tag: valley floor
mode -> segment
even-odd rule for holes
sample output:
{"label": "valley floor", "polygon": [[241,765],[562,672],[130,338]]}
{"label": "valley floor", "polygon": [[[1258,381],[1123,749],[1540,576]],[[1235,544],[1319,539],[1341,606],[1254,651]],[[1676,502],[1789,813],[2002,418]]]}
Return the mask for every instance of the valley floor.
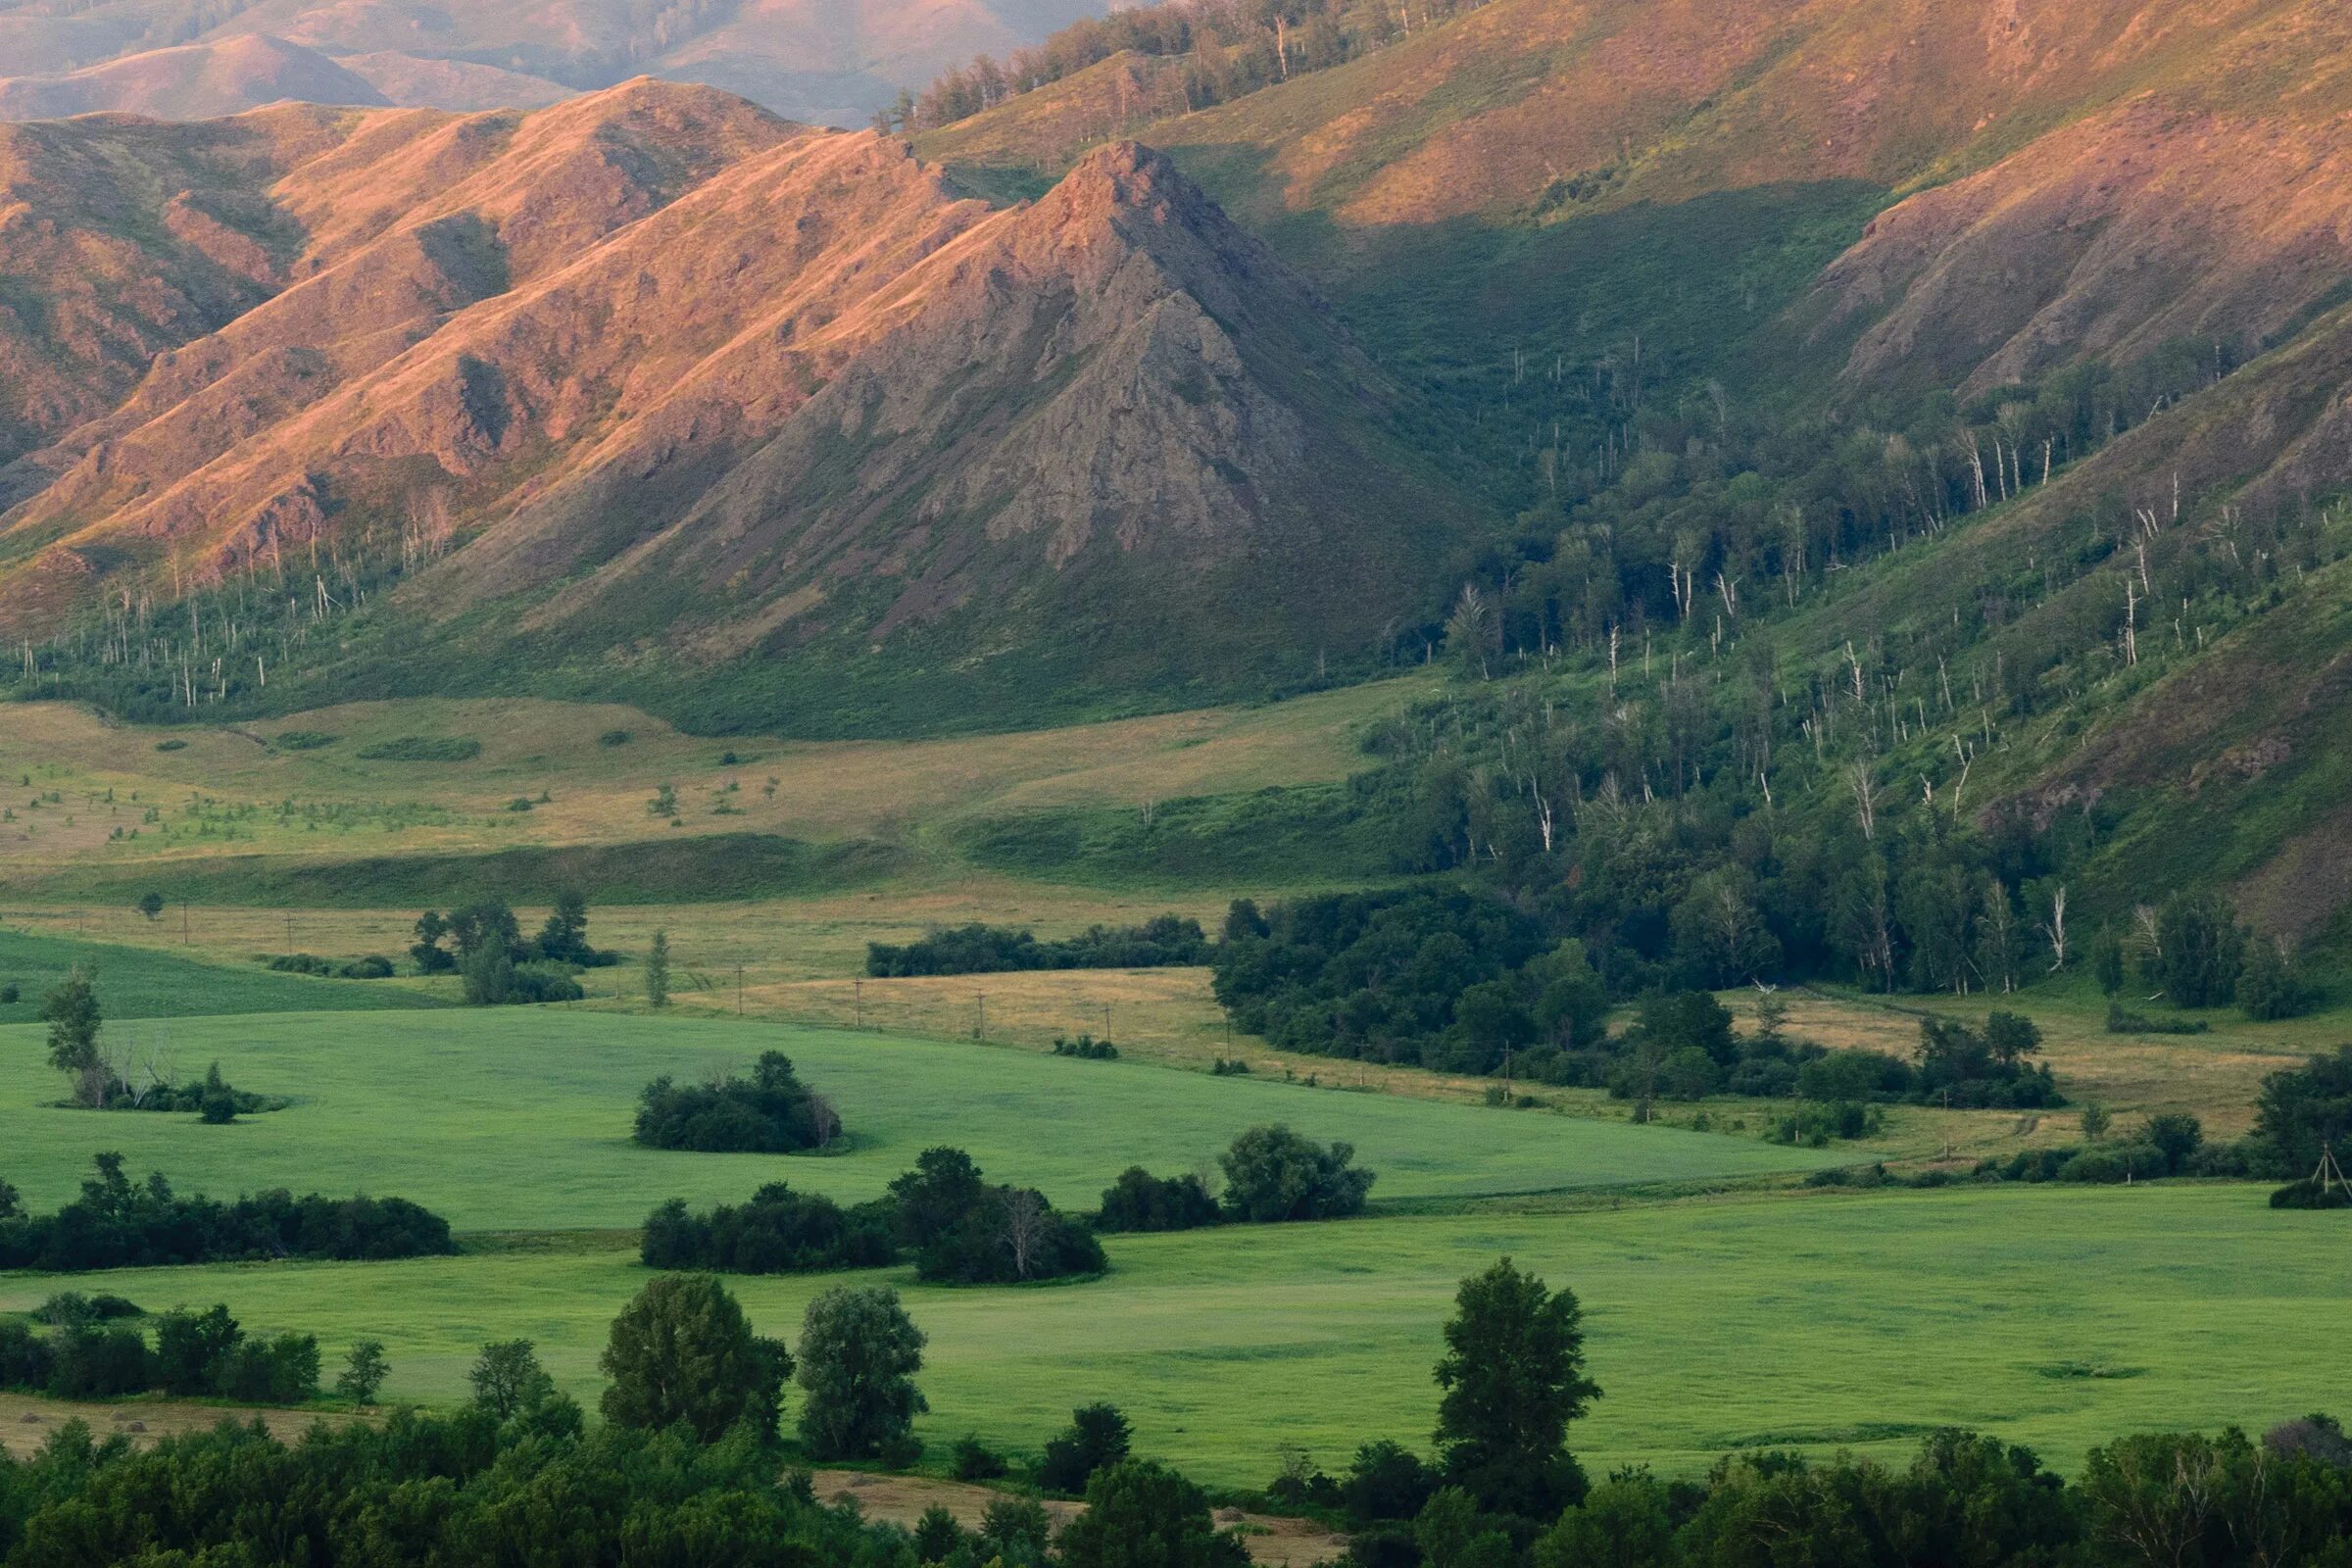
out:
{"label": "valley floor", "polygon": [[[1653,1126],[1600,1092],[1519,1085],[1536,1106],[1490,1107],[1490,1081],[1285,1054],[1230,1030],[1200,968],[860,979],[866,946],[971,919],[1032,926],[1045,937],[1174,911],[1214,923],[1230,898],[1300,885],[1215,873],[1154,881],[975,858],[973,827],[1002,813],[1085,826],[1148,814],[1160,788],[1247,793],[1345,777],[1364,727],[1419,689],[1406,680],[1282,706],[904,749],[724,746],[671,733],[629,711],[520,705],[380,705],[291,720],[265,733],[128,730],[64,709],[29,709],[0,747],[0,770],[25,780],[0,846],[0,979],[21,989],[0,1010],[0,1172],[38,1209],[70,1198],[101,1149],[191,1191],[371,1192],[423,1201],[457,1226],[463,1256],[377,1264],[254,1264],[82,1276],[0,1275],[0,1313],[27,1311],[58,1290],[116,1291],[151,1310],[222,1301],[251,1329],[316,1332],[331,1366],[356,1339],[386,1342],[392,1401],[454,1402],[484,1342],[527,1336],[565,1388],[593,1400],[606,1326],[644,1280],[634,1230],[660,1200],[738,1201],[768,1180],[862,1200],[936,1144],[967,1148],[989,1174],[1085,1210],[1124,1166],[1194,1170],[1248,1126],[1275,1120],[1350,1144],[1379,1178],[1367,1218],[1107,1241],[1108,1275],[1046,1288],[947,1290],[883,1270],[931,1341],[922,1381],[933,1468],[958,1436],[1031,1453],[1075,1404],[1109,1398],[1134,1418],[1139,1448],[1222,1487],[1261,1486],[1296,1449],[1332,1468],[1375,1436],[1425,1445],[1435,1414],[1430,1370],[1456,1281],[1503,1252],[1581,1296],[1602,1398],[1572,1438],[1590,1465],[1695,1473],[1730,1448],[1909,1450],[1921,1433],[1954,1422],[2032,1445],[2064,1468],[2125,1430],[2263,1423],[2352,1403],[2336,1344],[2352,1236],[2332,1215],[2273,1212],[2254,1184],[1812,1191],[1809,1171],[1885,1160],[1911,1170],[2080,1141],[2079,1114],[1890,1106],[1871,1137],[1808,1151],[1763,1141],[1781,1105],[1734,1099],[1659,1106]],[[2064,1093],[2131,1119],[2189,1109],[2216,1138],[2244,1133],[2262,1077],[2352,1035],[2342,1012],[2262,1026],[2215,1011],[2201,1036],[2109,1035],[2105,1000],[2080,981],[1994,1000],[1786,992],[1792,1037],[1909,1053],[1925,1012],[2030,1011]],[[585,973],[586,1001],[553,1007],[465,1009],[451,978],[348,982],[269,971],[270,955],[401,956],[419,907],[407,881],[435,865],[548,868],[485,856],[603,847],[629,853],[644,881],[591,892],[591,940],[624,961]],[[636,1092],[660,1072],[692,1078],[772,1048],[839,1105],[850,1136],[832,1155],[789,1158],[659,1152],[628,1141]],[[74,963],[95,966],[115,1042],[293,1103],[232,1124],[63,1109],[35,1016],[40,994]],[[687,885],[734,804],[776,842],[887,845],[878,872],[734,897]],[[730,1279],[760,1331],[793,1337],[808,1299],[840,1276]],[[416,734],[484,738],[472,763],[362,762],[354,743]],[[218,1411],[139,1401],[87,1409],[94,1426],[172,1430]],[[639,961],[659,929],[673,951],[673,1006],[648,1011]],[[68,1408],[0,1399],[10,1447],[37,1441]],[[1085,1030],[1118,1042],[1119,1061],[1054,1058],[1051,1041]],[[648,816],[647,797],[675,778],[690,827]],[[149,875],[174,896],[150,919],[122,892]],[[869,1504],[934,1481],[840,1482]],[[306,727],[338,739],[307,750],[277,739]],[[1754,996],[1724,994],[1743,1025]]]}

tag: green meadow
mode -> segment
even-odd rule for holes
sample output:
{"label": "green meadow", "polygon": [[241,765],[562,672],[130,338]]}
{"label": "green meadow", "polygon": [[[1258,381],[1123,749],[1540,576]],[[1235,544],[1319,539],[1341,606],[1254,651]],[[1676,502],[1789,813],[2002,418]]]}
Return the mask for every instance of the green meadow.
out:
{"label": "green meadow", "polygon": [[[1382,1204],[1631,1185],[1699,1183],[1812,1169],[1828,1156],[1740,1139],[1524,1110],[1508,1110],[959,1044],[726,1019],[653,1018],[545,1007],[184,1019],[147,1026],[145,1038],[165,1041],[184,1075],[216,1060],[238,1087],[294,1100],[290,1108],[210,1128],[190,1116],[66,1109],[33,1027],[0,1031],[0,1169],[38,1207],[72,1197],[95,1150],[121,1150],[136,1172],[161,1169],[185,1191],[367,1191],[423,1201],[463,1231],[567,1230],[635,1226],[663,1198],[735,1201],[776,1179],[851,1200],[875,1197],[928,1146],[965,1147],[994,1178],[1038,1187],[1059,1205],[1090,1208],[1112,1178],[1132,1162],[1175,1172],[1206,1163],[1248,1126],[1284,1121],[1318,1139],[1347,1139],[1380,1178],[1372,1197]],[[781,1049],[812,1087],[835,1101],[850,1136],[843,1152],[787,1157],[660,1152],[629,1141],[637,1092],[654,1076],[696,1077]]]}
{"label": "green meadow", "polygon": [[[1593,1468],[1640,1462],[1690,1475],[1736,1446],[1907,1451],[1923,1432],[1954,1422],[2028,1444],[2070,1470],[2089,1447],[2127,1430],[2267,1423],[2352,1401],[2352,1370],[2341,1355],[2342,1298],[2352,1242],[2327,1215],[2273,1213],[2252,1188],[2157,1186],[2124,1190],[1972,1190],[1649,1204],[1569,1214],[1427,1216],[1113,1239],[1108,1277],[1049,1288],[960,1290],[922,1286],[906,1270],[887,1273],[930,1342],[922,1384],[934,1409],[918,1430],[937,1446],[965,1433],[1030,1452],[1075,1404],[1109,1396],[1135,1419],[1139,1446],[1213,1483],[1263,1484],[1293,1446],[1331,1467],[1377,1434],[1419,1445],[1433,1422],[1432,1365],[1455,1282],[1502,1252],[1578,1292],[1589,1317],[1591,1369],[1605,1393],[1572,1440]],[[482,1342],[526,1335],[568,1390],[593,1399],[607,1323],[649,1274],[610,1239],[581,1239],[463,1257],[360,1265],[246,1265],[75,1277],[75,1289],[118,1291],[152,1308],[223,1299],[249,1325],[317,1331],[330,1358],[362,1336],[387,1342],[394,1398],[448,1402],[465,1396],[464,1372]],[[840,1276],[731,1279],[761,1331],[795,1336],[804,1303]],[[29,1308],[61,1281],[0,1277],[0,1308]]]}
{"label": "green meadow", "polygon": [[345,982],[252,967],[232,967],[174,956],[155,949],[70,940],[0,929],[0,986],[17,985],[18,1001],[0,1004],[0,1025],[35,1020],[43,995],[77,965],[88,971],[99,985],[108,1015],[117,1019],[167,1019],[208,1014],[409,1009],[440,1005],[436,1000],[401,986]]}

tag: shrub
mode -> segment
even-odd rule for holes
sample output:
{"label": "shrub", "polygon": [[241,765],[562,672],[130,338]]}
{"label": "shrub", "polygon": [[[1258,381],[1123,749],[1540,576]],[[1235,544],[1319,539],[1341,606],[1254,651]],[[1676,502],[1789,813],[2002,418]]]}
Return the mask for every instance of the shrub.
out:
{"label": "shrub", "polygon": [[800,1083],[789,1058],[773,1051],[760,1054],[749,1079],[730,1073],[710,1084],[680,1087],[666,1075],[649,1084],[641,1094],[633,1135],[636,1142],[655,1148],[703,1152],[796,1152],[824,1148],[842,1131],[829,1103]]}
{"label": "shrub", "polygon": [[706,1216],[690,1213],[683,1200],[674,1199],[658,1207],[646,1222],[641,1249],[642,1259],[649,1267],[755,1274],[818,1271],[884,1266],[897,1258],[897,1249],[886,1205],[869,1204],[847,1210],[824,1195],[794,1193],[782,1182],[763,1185],[742,1205],[718,1205]]}
{"label": "shrub", "polygon": [[1047,1442],[1037,1473],[1038,1484],[1049,1491],[1070,1494],[1084,1494],[1089,1480],[1100,1470],[1123,1460],[1130,1451],[1132,1426],[1122,1412],[1105,1401],[1073,1409],[1071,1424]]}
{"label": "shrub", "polygon": [[240,1339],[215,1366],[213,1393],[224,1397],[255,1403],[293,1404],[305,1402],[317,1396],[320,1363],[318,1347],[315,1336],[284,1333],[266,1343],[252,1338]]}
{"label": "shrub", "polygon": [[2352,1189],[2341,1182],[2324,1183],[2308,1178],[2286,1184],[2274,1191],[2269,1200],[2269,1206],[2278,1209],[2327,1209],[2352,1207]]}
{"label": "shrub", "polygon": [[372,1405],[390,1371],[381,1341],[369,1339],[357,1342],[348,1352],[345,1368],[336,1378],[335,1389],[338,1396],[357,1405]]}
{"label": "shrub", "polygon": [[59,1326],[79,1322],[95,1322],[144,1316],[144,1310],[122,1297],[104,1293],[87,1297],[77,1291],[53,1294],[30,1314],[38,1321]]}
{"label": "shrub", "polygon": [[135,1187],[124,1177],[120,1153],[96,1155],[97,1177],[84,1182],[82,1195],[51,1215],[0,1218],[0,1268],[70,1271],[293,1256],[346,1259],[375,1259],[454,1252],[447,1221],[403,1199],[294,1197],[281,1189],[222,1202],[205,1197],[178,1197],[159,1172]]}
{"label": "shrub", "polygon": [[1136,927],[1093,927],[1079,937],[1041,943],[1030,930],[974,924],[935,932],[907,945],[869,944],[867,973],[882,977],[1090,968],[1126,968],[1190,965],[1204,962],[1210,950],[1199,922],[1165,913]]}
{"label": "shrub", "polygon": [[1074,1041],[1057,1036],[1053,1043],[1053,1054],[1089,1059],[1116,1059],[1119,1054],[1116,1048],[1108,1039],[1097,1040],[1090,1034],[1081,1033]]}
{"label": "shrub", "polygon": [[109,1398],[145,1391],[151,1385],[147,1346],[137,1329],[124,1325],[73,1324],[65,1328],[51,1341],[46,1391],[60,1398]]}
{"label": "shrub", "polygon": [[953,1448],[953,1473],[956,1479],[966,1482],[983,1482],[1001,1478],[1007,1474],[1008,1467],[1004,1457],[981,1443],[975,1435],[968,1435],[956,1441]]}
{"label": "shrub", "polygon": [[2073,1183],[2101,1184],[2121,1183],[2126,1178],[2126,1164],[2121,1152],[2113,1150],[2084,1150],[2074,1154],[2058,1169],[2056,1180]]}
{"label": "shrub", "polygon": [[937,1283],[962,1284],[1020,1283],[1101,1272],[1107,1265],[1100,1244],[1089,1230],[1055,1211],[1035,1190],[990,1185],[966,1153],[955,1149],[937,1148],[922,1152],[915,1167],[891,1183],[890,1194],[901,1242],[915,1252],[918,1278]]}
{"label": "shrub", "polygon": [[1911,1090],[1914,1076],[1910,1064],[1885,1053],[1862,1049],[1835,1050],[1802,1064],[1794,1069],[1794,1088],[1806,1100],[1829,1102],[1859,1102],[1884,1097],[1900,1097]]}
{"label": "shrub", "polygon": [[1189,1174],[1154,1179],[1140,1166],[1130,1166],[1103,1192],[1097,1227],[1107,1232],[1171,1232],[1217,1224],[1223,1215],[1200,1176]]}
{"label": "shrub", "polygon": [[1353,1148],[1343,1141],[1322,1147],[1280,1124],[1253,1128],[1239,1136],[1219,1161],[1227,1183],[1222,1205],[1228,1217],[1259,1223],[1343,1217],[1360,1212],[1376,1174],[1352,1167]]}
{"label": "shrub", "polygon": [[2303,1066],[2267,1075],[2259,1097],[2255,1137],[2274,1151],[2276,1159],[2287,1175],[2304,1176],[2317,1171],[2325,1152],[2352,1149],[2352,1044],[2315,1057]]}
{"label": "shrub", "polygon": [[2244,961],[2245,930],[2237,924],[2233,907],[2225,899],[2210,893],[2180,893],[2167,900],[2156,915],[2156,940],[2143,956],[2142,968],[2150,982],[2162,988],[2176,1005],[2192,1008],[2231,1002]]}
{"label": "shrub", "polygon": [[1086,1489],[1086,1510],[1066,1525],[1055,1545],[1063,1568],[1131,1568],[1148,1549],[1148,1561],[1164,1568],[1250,1568],[1250,1558],[1237,1535],[1217,1531],[1203,1491],[1181,1475],[1149,1461],[1129,1459],[1098,1471]]}
{"label": "shrub", "polygon": [[2111,1002],[2105,1022],[2106,1032],[2116,1034],[2156,1035],[2194,1035],[2206,1033],[2210,1025],[2204,1020],[2180,1019],[2157,1019],[2124,1008],[2118,1002]]}
{"label": "shrub", "polygon": [[154,750],[160,753],[171,753],[185,749],[188,743],[184,739],[176,738],[172,738],[156,743]]}
{"label": "shrub", "polygon": [[2193,1114],[2174,1112],[2149,1117],[2142,1133],[2142,1141],[2156,1150],[2162,1158],[2166,1172],[2178,1174],[2183,1170],[2203,1140],[2201,1123]]}
{"label": "shrub", "polygon": [[1418,1515],[1438,1487],[1437,1472],[1418,1456],[1393,1441],[1384,1439],[1359,1446],[1347,1477],[1339,1484],[1342,1501],[1351,1522],[1359,1526],[1385,1521],[1408,1520]]}
{"label": "shrub", "polygon": [[633,738],[632,732],[624,728],[612,728],[601,732],[597,738],[599,745],[608,748],[615,748],[629,744]]}
{"label": "shrub", "polygon": [[2305,981],[2278,942],[2271,940],[2255,940],[2249,947],[2236,985],[2237,1002],[2248,1018],[2260,1021],[2274,1021],[2301,1015],[2318,1005],[2319,990]]}
{"label": "shrub", "polygon": [[480,740],[467,737],[425,737],[408,736],[388,740],[362,748],[355,754],[360,760],[376,760],[453,762],[470,760],[480,754],[482,747]]}

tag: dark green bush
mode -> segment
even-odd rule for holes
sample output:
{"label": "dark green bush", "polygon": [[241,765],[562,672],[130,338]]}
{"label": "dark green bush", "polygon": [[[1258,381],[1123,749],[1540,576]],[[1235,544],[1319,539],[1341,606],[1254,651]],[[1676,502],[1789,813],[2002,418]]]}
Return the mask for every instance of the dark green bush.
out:
{"label": "dark green bush", "polygon": [[641,1095],[633,1135],[637,1143],[660,1149],[770,1153],[799,1152],[825,1148],[841,1135],[840,1123],[829,1102],[801,1084],[788,1057],[773,1051],[761,1054],[748,1079],[730,1073],[712,1083],[681,1087],[666,1075],[646,1086]]}
{"label": "dark green bush", "polygon": [[1098,1228],[1107,1232],[1163,1232],[1180,1231],[1217,1224],[1223,1218],[1218,1205],[1199,1176],[1190,1173],[1155,1179],[1140,1166],[1130,1166],[1103,1192],[1097,1221]]}
{"label": "dark green bush", "polygon": [[362,748],[355,754],[360,760],[409,761],[451,762],[469,760],[480,755],[483,746],[479,740],[467,737],[425,737],[408,736],[391,739]]}

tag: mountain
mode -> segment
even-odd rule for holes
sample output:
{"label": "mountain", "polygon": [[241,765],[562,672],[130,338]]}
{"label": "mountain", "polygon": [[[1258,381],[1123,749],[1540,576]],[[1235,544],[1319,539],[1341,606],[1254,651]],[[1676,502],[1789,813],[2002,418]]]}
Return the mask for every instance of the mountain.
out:
{"label": "mountain", "polygon": [[[230,114],[284,98],[458,110],[538,107],[566,92],[601,90],[642,74],[725,88],[798,120],[860,126],[900,89],[979,52],[1014,49],[1100,9],[1092,0],[539,0],[520,6],[402,0],[232,0],[195,9],[167,0],[100,0],[70,6],[14,0],[0,6],[0,119],[42,119],[108,108],[188,119]],[[264,67],[255,58],[291,49],[327,59]],[[372,89],[355,98],[352,76]]]}
{"label": "mountain", "polygon": [[[1851,830],[1859,776],[1931,821],[1965,795],[2008,880],[2058,863],[2104,917],[2185,887],[2229,890],[2267,933],[2352,948],[2352,887],[2342,873],[2352,709],[2352,12],[2313,0],[1496,0],[1456,13],[1378,19],[1339,5],[1292,22],[1295,61],[1274,35],[1194,28],[1188,53],[1156,52],[1167,28],[1062,40],[1059,78],[967,115],[972,77],[925,99],[952,107],[915,144],[967,179],[1019,190],[1113,135],[1151,141],[1322,289],[1366,348],[1440,416],[1425,441],[1465,448],[1521,538],[1466,580],[1485,597],[1454,619],[1510,654],[1608,658],[1629,626],[1678,639],[1683,669],[1739,649],[1716,704],[1672,691],[1611,704],[1617,783],[1686,778],[1693,756],[1767,815],[1757,758],[1810,755],[1768,785],[1781,805]],[[1471,760],[1510,778],[1509,746],[1435,757],[1419,788]],[[1579,701],[1531,676],[1527,705]]]}
{"label": "mountain", "polygon": [[58,75],[0,77],[0,121],[54,120],[94,113],[124,113],[171,120],[208,120],[285,101],[381,107],[391,103],[371,82],[318,53],[256,33],[213,44],[156,50]]}
{"label": "mountain", "polygon": [[[320,555],[401,570],[392,605],[479,670],[519,660],[607,681],[708,685],[723,670],[737,700],[814,707],[835,726],[872,703],[997,714],[1199,680],[1206,688],[1363,647],[1411,603],[1439,555],[1472,528],[1461,498],[1393,434],[1403,401],[1302,283],[1154,153],[1124,143],[1087,158],[1039,202],[1000,209],[966,195],[890,137],[794,127],[721,93],[643,81],[524,116],[341,116],[299,162],[252,161],[245,197],[284,243],[247,282],[266,299],[162,352],[118,407],[22,457],[0,479],[20,501],[0,521],[0,622],[52,626],[99,583],[276,585],[316,575]],[[160,130],[74,124],[75,138]]]}

